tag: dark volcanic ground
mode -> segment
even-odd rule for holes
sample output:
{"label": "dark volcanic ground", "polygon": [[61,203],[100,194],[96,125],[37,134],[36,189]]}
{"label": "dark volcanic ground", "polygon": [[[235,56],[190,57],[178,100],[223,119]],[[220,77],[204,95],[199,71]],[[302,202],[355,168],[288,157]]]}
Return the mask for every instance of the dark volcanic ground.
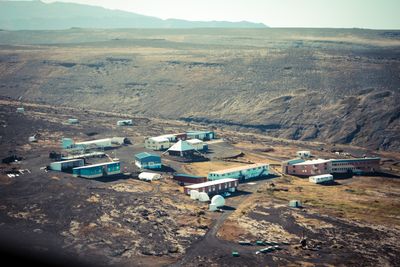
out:
{"label": "dark volcanic ground", "polygon": [[68,106],[100,109],[162,118],[177,119],[227,127],[244,131],[258,132],[277,137],[299,140],[311,140],[358,145],[373,149],[400,151],[400,145],[400,49],[400,36],[397,31],[379,31],[352,29],[345,30],[329,29],[261,29],[235,30],[207,29],[185,30],[94,30],[73,29],[65,31],[0,31],[0,95]]}

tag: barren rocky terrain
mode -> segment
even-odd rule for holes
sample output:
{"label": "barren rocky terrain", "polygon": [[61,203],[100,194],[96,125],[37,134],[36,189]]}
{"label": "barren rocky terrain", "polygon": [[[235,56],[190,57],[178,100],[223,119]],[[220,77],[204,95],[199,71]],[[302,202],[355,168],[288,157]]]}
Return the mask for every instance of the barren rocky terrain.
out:
{"label": "barren rocky terrain", "polygon": [[400,147],[400,50],[400,31],[378,31],[355,29],[342,30],[332,29],[248,29],[244,30],[224,29],[166,30],[96,30],[72,29],[63,31],[0,31],[0,95],[12,98],[87,109],[97,109],[158,118],[177,119],[224,127],[229,129],[261,133],[269,136],[298,140],[322,141],[334,144],[351,144],[373,149],[399,151]]}

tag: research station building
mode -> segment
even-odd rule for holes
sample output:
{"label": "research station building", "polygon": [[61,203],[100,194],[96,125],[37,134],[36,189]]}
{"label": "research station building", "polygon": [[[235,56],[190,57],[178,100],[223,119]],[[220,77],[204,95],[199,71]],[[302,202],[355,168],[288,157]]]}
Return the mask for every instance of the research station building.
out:
{"label": "research station building", "polygon": [[195,190],[199,192],[204,192],[208,194],[209,195],[217,194],[225,192],[235,192],[237,187],[238,187],[239,181],[236,179],[228,178],[224,178],[226,179],[222,179],[214,181],[207,181],[207,182],[190,185],[184,187],[184,190],[185,194],[190,195],[190,191]]}
{"label": "research station building", "polygon": [[242,181],[258,177],[265,176],[269,174],[269,166],[268,164],[260,163],[256,163],[258,164],[253,164],[244,166],[236,167],[223,170],[210,172],[208,175],[208,180],[210,181],[222,179],[227,178],[232,178],[239,179],[239,181]]}
{"label": "research station building", "polygon": [[141,152],[143,153],[136,154],[135,157],[135,165],[140,168],[143,169],[161,169],[162,167],[162,163],[161,158],[159,155],[146,152]]}

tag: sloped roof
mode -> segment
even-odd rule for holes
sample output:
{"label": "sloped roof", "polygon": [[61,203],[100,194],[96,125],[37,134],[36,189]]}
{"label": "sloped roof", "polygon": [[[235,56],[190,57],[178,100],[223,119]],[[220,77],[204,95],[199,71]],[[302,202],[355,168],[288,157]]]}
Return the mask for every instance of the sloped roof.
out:
{"label": "sloped roof", "polygon": [[160,156],[159,155],[146,152],[142,152],[137,154],[136,153],[135,158],[140,159],[144,159],[150,157],[155,157],[160,158]]}
{"label": "sloped roof", "polygon": [[195,150],[195,148],[186,141],[180,140],[170,148],[169,147],[168,151],[188,151]]}

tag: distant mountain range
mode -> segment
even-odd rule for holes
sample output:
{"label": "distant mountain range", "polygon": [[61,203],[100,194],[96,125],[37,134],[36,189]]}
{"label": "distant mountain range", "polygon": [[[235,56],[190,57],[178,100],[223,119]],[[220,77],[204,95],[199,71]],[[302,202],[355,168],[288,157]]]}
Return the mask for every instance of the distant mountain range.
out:
{"label": "distant mountain range", "polygon": [[68,29],[73,27],[90,28],[265,28],[266,25],[259,23],[254,23],[245,21],[239,22],[215,21],[190,21],[175,19],[169,19],[165,20],[157,18],[119,10],[111,10],[100,7],[71,3],[63,3],[59,2],[51,3],[44,3],[40,1],[0,1],[0,28],[7,30],[53,30]]}

